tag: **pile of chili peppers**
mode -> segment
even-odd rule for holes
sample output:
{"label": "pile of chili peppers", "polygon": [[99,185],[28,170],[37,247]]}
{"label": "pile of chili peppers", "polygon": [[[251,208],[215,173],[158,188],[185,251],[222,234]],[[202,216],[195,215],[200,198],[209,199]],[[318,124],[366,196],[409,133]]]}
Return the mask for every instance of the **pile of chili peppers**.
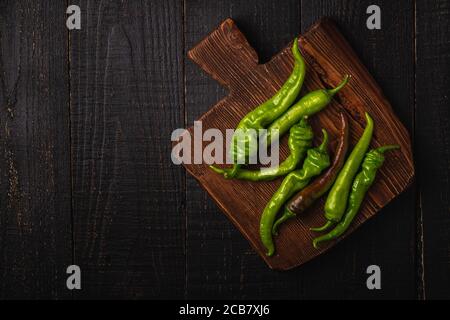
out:
{"label": "pile of chili peppers", "polygon": [[[298,47],[297,37],[292,45],[292,54],[294,58],[294,66],[291,74],[278,92],[271,98],[246,115],[239,123],[236,129],[240,129],[241,134],[233,136],[231,154],[234,163],[232,168],[219,168],[211,165],[210,168],[228,179],[239,179],[253,181],[269,181],[285,175],[279,188],[268,202],[261,216],[260,223],[260,237],[269,257],[275,253],[273,237],[277,235],[279,225],[303,212],[317,200],[328,192],[324,208],[326,221],[323,226],[310,229],[315,232],[324,232],[333,227],[331,231],[314,239],[312,245],[317,249],[321,243],[335,239],[346,232],[357,213],[369,188],[374,182],[377,171],[383,164],[385,151],[397,149],[398,145],[387,145],[368,151],[374,131],[374,123],[369,114],[365,112],[366,126],[362,135],[348,156],[349,142],[349,122],[344,112],[340,112],[340,126],[334,158],[331,164],[328,152],[328,132],[322,128],[323,137],[320,146],[312,147],[313,131],[308,122],[308,118],[325,108],[336,94],[348,83],[349,76],[345,76],[340,84],[332,89],[321,89],[310,92],[294,103],[300,92],[306,73],[306,66]],[[280,165],[274,168],[255,170],[243,169],[241,163],[245,163],[256,152],[248,147],[257,136],[244,133],[251,130],[267,129],[267,134],[258,139],[266,139],[268,145],[289,131],[288,143],[290,154]]]}

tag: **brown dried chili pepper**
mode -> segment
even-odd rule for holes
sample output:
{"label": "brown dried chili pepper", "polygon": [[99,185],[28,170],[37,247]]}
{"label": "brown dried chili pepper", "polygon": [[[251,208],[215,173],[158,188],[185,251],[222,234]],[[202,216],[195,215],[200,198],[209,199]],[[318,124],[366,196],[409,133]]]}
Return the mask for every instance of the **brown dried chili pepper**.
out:
{"label": "brown dried chili pepper", "polygon": [[345,160],[349,145],[349,126],[347,117],[342,111],[340,114],[340,118],[341,126],[340,124],[338,143],[332,165],[327,171],[308,186],[300,191],[287,203],[283,215],[274,223],[273,232],[275,235],[280,224],[302,212],[309,207],[318,199],[330,189],[334,182],[345,161]]}

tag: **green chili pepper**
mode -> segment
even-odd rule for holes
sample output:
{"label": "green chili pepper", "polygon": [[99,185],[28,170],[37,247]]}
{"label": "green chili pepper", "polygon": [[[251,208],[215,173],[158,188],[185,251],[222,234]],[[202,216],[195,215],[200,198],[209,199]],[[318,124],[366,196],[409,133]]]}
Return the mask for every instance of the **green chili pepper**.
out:
{"label": "green chili pepper", "polygon": [[400,148],[396,145],[388,145],[369,151],[366,155],[362,164],[362,169],[357,175],[353,183],[348,202],[348,208],[343,220],[331,231],[327,234],[318,237],[313,240],[313,246],[317,249],[319,244],[323,242],[338,238],[341,235],[347,230],[356,215],[367,192],[370,187],[374,182],[377,171],[382,165],[384,161],[384,152],[390,150]]}
{"label": "green chili pepper", "polygon": [[269,126],[268,131],[267,144],[270,145],[275,140],[282,136],[290,127],[296,123],[303,117],[312,115],[320,111],[330,103],[333,96],[343,88],[348,82],[350,76],[346,75],[345,76],[341,83],[336,87],[332,89],[321,89],[308,93],[280,117],[277,119]]}
{"label": "green chili pepper", "polygon": [[[269,127],[266,137],[260,137],[267,140],[267,146],[278,139],[288,130],[303,117],[312,115],[318,112],[331,102],[332,97],[344,87],[348,82],[350,76],[346,75],[340,84],[336,87],[332,89],[320,89],[309,93],[302,98],[286,112],[272,123]],[[237,154],[240,159],[255,155],[256,149],[250,150],[250,146],[258,145],[256,143],[257,138],[255,135],[245,134],[244,135],[245,148],[232,149],[234,158]],[[231,170],[224,174],[225,178],[231,178],[235,176],[240,169],[241,164],[234,164]],[[238,145],[234,140],[233,144],[234,146]],[[241,152],[237,152],[238,149]]]}
{"label": "green chili pepper", "polygon": [[334,156],[333,162],[327,171],[298,193],[289,201],[285,207],[282,215],[275,222],[272,229],[272,234],[276,235],[279,226],[286,221],[294,217],[299,213],[307,209],[314,201],[318,199],[329,190],[332,186],[345,161],[345,159],[348,148],[349,127],[347,118],[344,113],[340,113],[341,125],[339,135],[339,139]]}
{"label": "green chili pepper", "polygon": [[331,189],[327,198],[324,209],[325,211],[325,217],[327,221],[324,226],[317,228],[311,228],[312,231],[324,231],[340,221],[346,210],[348,195],[354,178],[363,160],[369,146],[372,137],[374,126],[373,120],[368,113],[365,113],[367,124],[363,133],[360,139],[350,154]]}
{"label": "green chili pepper", "polygon": [[272,227],[277,214],[284,203],[298,191],[303,188],[308,184],[312,177],[319,175],[323,170],[329,166],[330,162],[329,156],[327,152],[328,138],[327,132],[323,129],[323,140],[320,146],[308,150],[305,160],[301,169],[296,170],[288,174],[283,181],[280,187],[275,193],[266,206],[262,214],[260,222],[260,235],[262,243],[268,250],[267,255],[272,256],[275,250],[272,235]]}
{"label": "green chili pepper", "polygon": [[233,178],[239,170],[242,162],[247,161],[250,153],[249,147],[257,144],[257,135],[250,134],[248,129],[257,130],[265,128],[284,113],[291,105],[297,97],[302,86],[305,76],[306,68],[304,60],[298,48],[298,39],[295,37],[292,49],[292,53],[295,61],[293,70],[289,77],[278,92],[268,100],[249,113],[241,120],[236,129],[240,134],[233,134],[231,153],[234,164],[232,169],[224,175],[227,178]]}
{"label": "green chili pepper", "polygon": [[[313,131],[307,120],[305,115],[299,123],[291,127],[288,141],[288,145],[290,150],[290,154],[279,166],[271,168],[263,168],[259,170],[250,170],[242,169],[238,171],[234,178],[243,180],[258,181],[269,181],[287,174],[295,169],[306,154],[307,150],[312,146]],[[222,174],[228,173],[231,169],[221,169],[213,166],[209,166],[216,172]]]}

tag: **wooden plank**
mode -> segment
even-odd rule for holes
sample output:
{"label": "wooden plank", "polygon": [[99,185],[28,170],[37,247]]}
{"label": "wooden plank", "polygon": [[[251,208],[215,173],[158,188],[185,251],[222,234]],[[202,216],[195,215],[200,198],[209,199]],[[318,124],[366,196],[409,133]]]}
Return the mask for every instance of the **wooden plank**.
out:
{"label": "wooden plank", "polygon": [[183,127],[182,70],[182,52],[183,46],[181,1],[78,1],[83,13],[83,29],[73,33],[70,42],[71,66],[71,111],[73,180],[74,196],[73,200],[74,220],[75,261],[83,270],[83,290],[76,295],[80,298],[182,298],[184,294],[185,259],[184,254],[184,172],[170,162],[170,137],[173,129]]}
{"label": "wooden plank", "polygon": [[[186,195],[187,224],[186,255],[186,293],[188,298],[244,298],[248,299],[275,298],[297,298],[299,294],[298,280],[299,270],[286,273],[274,272],[266,267],[259,257],[232,224],[219,210],[212,200],[193,178],[188,175]],[[277,2],[268,0],[258,1],[246,1],[238,0],[222,1],[190,0],[185,2],[185,48],[191,48],[201,40],[223,20],[229,17],[235,19],[239,27],[245,34],[251,46],[256,49],[260,62],[265,62],[289,42],[299,32],[300,20],[300,1],[284,1],[282,6]],[[186,78],[186,119],[189,126],[203,113],[227,94],[225,89],[205,74],[190,60],[186,59],[185,66]]]}
{"label": "wooden plank", "polygon": [[[375,82],[331,21],[323,20],[316,24],[299,39],[307,61],[310,76],[305,80],[305,86],[309,91],[325,84],[329,87],[337,86],[344,74],[352,74],[352,80],[327,109],[314,117],[313,125],[316,130],[325,126],[334,137],[337,133],[338,110],[343,109],[352,116],[351,140],[354,145],[364,129],[364,112],[369,112],[377,125],[374,135],[372,146],[397,143],[402,149],[388,157],[384,166],[380,169],[378,181],[370,190],[358,216],[351,229],[355,229],[372,216],[406,188],[411,182],[414,175],[411,146],[408,133],[396,116]],[[292,69],[292,59],[289,46],[264,65],[257,65],[253,51],[232,20],[228,19],[218,28],[188,53],[189,57],[205,70],[228,87],[231,93],[200,118],[204,130],[215,127],[224,133],[226,128],[234,128],[245,113],[271,96],[287,77]],[[313,235],[309,232],[309,228],[323,223],[320,206],[315,207],[305,217],[285,226],[284,235],[277,238],[277,255],[268,258],[259,239],[259,217],[265,205],[279,185],[281,178],[277,182],[257,183],[225,179],[214,173],[204,163],[200,165],[185,164],[186,169],[194,176],[256,249],[261,256],[271,268],[286,270],[304,263],[333,246],[335,242],[329,244],[318,250],[314,249],[311,244]],[[188,130],[193,135],[193,127]]]}
{"label": "wooden plank", "polygon": [[66,267],[71,264],[72,251],[71,236],[70,177],[69,152],[68,105],[67,30],[65,26],[65,2],[13,1],[2,1],[0,8],[0,146],[1,150],[0,163],[0,299],[40,299],[69,298],[70,294],[66,287]]}
{"label": "wooden plank", "polygon": [[449,86],[450,80],[450,57],[449,53],[450,39],[450,5],[448,1],[421,1],[417,2],[416,13],[417,38],[416,97],[417,101],[416,110],[416,161],[418,169],[419,199],[419,215],[423,220],[424,273],[425,293],[425,299],[447,299],[450,295],[450,210],[450,124],[449,100],[450,92]]}
{"label": "wooden plank", "polygon": [[[308,297],[347,298],[416,298],[418,294],[416,287],[420,279],[416,272],[415,223],[415,189],[410,188],[383,209],[381,214],[375,217],[363,227],[326,254],[308,264],[303,268],[304,276],[302,282]],[[378,1],[357,1],[359,2],[302,0],[302,32],[306,30],[316,19],[326,15],[333,18],[358,55],[380,86],[401,121],[411,133],[413,128],[414,84],[414,2]],[[382,291],[367,290],[365,283],[367,278],[366,267],[372,264],[380,265],[382,273]],[[381,30],[367,30],[366,25],[366,8],[372,4],[377,4],[381,10]]]}

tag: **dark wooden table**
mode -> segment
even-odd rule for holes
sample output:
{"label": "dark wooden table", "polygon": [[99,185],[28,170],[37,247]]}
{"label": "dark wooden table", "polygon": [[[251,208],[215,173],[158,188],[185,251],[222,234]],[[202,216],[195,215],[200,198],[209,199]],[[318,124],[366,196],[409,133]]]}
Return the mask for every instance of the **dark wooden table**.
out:
{"label": "dark wooden table", "polygon": [[[368,30],[366,8],[374,1],[291,0],[165,1],[26,1],[0,0],[0,298],[273,298],[277,299],[336,298],[450,298],[450,112],[450,1],[375,1],[381,8],[382,30]],[[181,167],[172,165],[170,136],[173,129],[188,126],[227,92],[186,58],[186,52],[227,17],[232,17],[265,62],[297,35],[322,15],[332,17],[380,85],[413,138],[416,167],[416,183],[372,220],[328,253],[301,267],[288,272],[271,271],[197,184]],[[65,26],[68,3],[80,5],[82,13],[82,29],[69,32]],[[82,272],[82,291],[66,289],[66,267],[72,264],[80,265]],[[382,275],[382,290],[366,289],[366,267],[372,264],[380,265]]]}

